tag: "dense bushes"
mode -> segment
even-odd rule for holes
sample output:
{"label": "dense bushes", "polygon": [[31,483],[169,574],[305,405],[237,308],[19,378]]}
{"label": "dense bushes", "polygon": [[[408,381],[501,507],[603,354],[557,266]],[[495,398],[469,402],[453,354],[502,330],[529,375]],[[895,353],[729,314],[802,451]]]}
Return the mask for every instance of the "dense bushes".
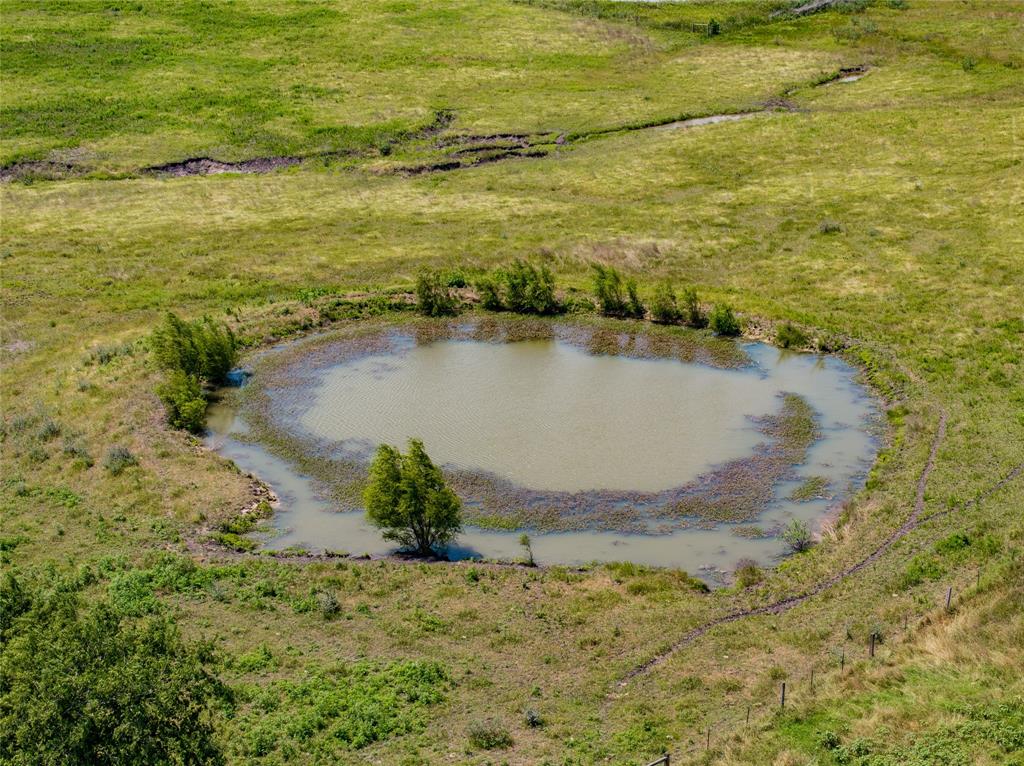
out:
{"label": "dense bushes", "polygon": [[200,382],[205,382],[214,385],[222,385],[227,382],[227,375],[238,362],[238,347],[237,340],[230,328],[215,323],[208,317],[188,323],[169,311],[162,325],[154,331],[151,341],[151,346],[155,359],[160,367],[170,372],[180,371]]}
{"label": "dense bushes", "polygon": [[104,602],[87,607],[78,595],[80,584],[47,577],[46,584],[20,579],[9,571],[0,582],[0,666],[4,670],[0,691],[0,761],[7,763],[70,763],[109,764],[142,763],[214,764],[224,762],[214,735],[213,721],[216,704],[230,700],[230,692],[211,671],[213,659],[208,646],[185,643],[171,619],[161,616],[131,621]]}
{"label": "dense bushes", "polygon": [[153,332],[150,345],[157,364],[169,375],[156,389],[167,410],[168,422],[174,427],[197,432],[202,430],[205,418],[206,400],[202,385],[222,385],[227,382],[229,372],[238,363],[238,342],[230,328],[215,323],[208,317],[188,323],[169,311],[162,325]]}
{"label": "dense bushes", "polygon": [[731,337],[738,336],[741,331],[741,326],[731,307],[724,304],[719,304],[714,307],[711,313],[709,321],[710,328],[718,335]]}
{"label": "dense bushes", "polygon": [[169,376],[157,389],[157,394],[164,403],[167,410],[168,421],[172,427],[197,432],[201,431],[205,423],[206,399],[198,379],[180,370],[174,370]]}
{"label": "dense bushes", "polygon": [[518,313],[548,315],[560,313],[563,308],[557,300],[554,275],[546,266],[537,267],[522,260],[516,260],[509,266],[498,270],[492,275],[487,275],[477,283],[477,287],[484,309],[495,311],[506,310]]}
{"label": "dense bushes", "polygon": [[639,298],[635,278],[624,279],[615,267],[598,264],[592,264],[593,274],[593,287],[602,313],[607,316],[622,317],[643,318],[646,312],[644,305]]}
{"label": "dense bushes", "polygon": [[679,301],[670,282],[666,281],[659,284],[655,290],[655,294],[651,304],[651,314],[654,321],[667,324],[679,322],[698,329],[707,326],[707,319],[702,308],[695,288],[691,287],[685,288]]}
{"label": "dense bushes", "polygon": [[423,270],[418,274],[415,289],[419,313],[432,317],[451,316],[457,314],[457,301],[452,292],[449,280],[444,278],[440,273]]}

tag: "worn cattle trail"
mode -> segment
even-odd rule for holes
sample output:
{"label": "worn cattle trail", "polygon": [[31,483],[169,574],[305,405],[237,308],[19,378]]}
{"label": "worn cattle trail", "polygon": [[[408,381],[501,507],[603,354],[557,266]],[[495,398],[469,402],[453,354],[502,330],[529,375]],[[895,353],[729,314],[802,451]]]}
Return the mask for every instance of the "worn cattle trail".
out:
{"label": "worn cattle trail", "polygon": [[[668,648],[627,672],[617,684],[618,688],[624,687],[632,680],[664,662],[676,652],[691,644],[717,626],[752,617],[770,614],[781,614],[823,592],[870,565],[884,554],[891,546],[921,523],[925,504],[925,493],[929,477],[934,467],[938,450],[945,437],[947,421],[947,413],[942,411],[927,461],[918,480],[913,511],[902,525],[894,530],[876,549],[862,559],[828,578],[819,582],[807,591],[760,607],[736,611],[709,621],[687,632]],[[967,508],[994,493],[1024,473],[1024,464],[1021,464],[976,498],[961,505],[960,509]],[[929,519],[947,515],[955,508],[932,515]]]}

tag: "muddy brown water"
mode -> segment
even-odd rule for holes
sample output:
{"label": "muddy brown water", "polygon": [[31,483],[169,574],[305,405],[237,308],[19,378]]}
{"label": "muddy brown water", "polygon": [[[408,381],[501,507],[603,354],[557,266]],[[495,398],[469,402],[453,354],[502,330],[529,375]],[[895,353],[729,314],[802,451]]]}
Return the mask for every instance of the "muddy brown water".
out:
{"label": "muddy brown water", "polygon": [[[815,525],[843,498],[860,488],[879,447],[870,427],[877,419],[877,404],[856,379],[856,370],[837,358],[787,352],[759,342],[742,344],[750,365],[729,369],[665,359],[647,359],[593,354],[557,339],[502,343],[456,340],[416,343],[411,337],[391,349],[323,366],[293,390],[278,390],[270,400],[288,414],[285,428],[354,454],[369,455],[378,443],[404,444],[409,437],[420,437],[434,460],[448,469],[478,470],[501,476],[517,485],[546,490],[657,491],[687,483],[723,463],[749,455],[763,439],[752,419],[778,411],[782,392],[799,394],[815,409],[820,435],[789,479],[775,483],[771,501],[753,524],[763,531],[777,530],[793,516]],[[296,546],[382,556],[395,551],[359,512],[340,513],[313,481],[249,435],[245,407],[222,404],[211,408],[209,445],[270,485],[282,501],[264,545],[274,550]],[[663,534],[633,534],[589,529],[549,533],[529,531],[538,563],[571,565],[610,560],[683,568],[710,577],[747,557],[768,565],[785,551],[777,536],[752,537],[737,535],[736,525],[703,522]],[[519,559],[518,531],[467,528],[447,553],[452,558]],[[825,496],[797,502],[789,497],[809,476],[827,479]]]}

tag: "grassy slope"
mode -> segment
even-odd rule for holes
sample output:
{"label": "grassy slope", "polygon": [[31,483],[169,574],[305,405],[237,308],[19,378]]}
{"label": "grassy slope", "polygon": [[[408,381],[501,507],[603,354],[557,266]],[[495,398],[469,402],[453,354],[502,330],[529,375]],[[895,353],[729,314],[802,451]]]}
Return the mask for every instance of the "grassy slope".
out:
{"label": "grassy slope", "polygon": [[[321,7],[309,27],[261,26],[258,9],[232,17],[150,67],[127,55],[132,82],[145,83],[116,108],[147,115],[128,126],[89,107],[68,129],[5,129],[4,158],[81,145],[109,170],[220,150],[226,158],[320,148],[316,125],[421,124],[437,106],[458,106],[457,130],[598,127],[650,117],[744,106],[839,65],[869,62],[876,68],[860,83],[794,93],[806,110],[692,131],[643,131],[594,140],[553,157],[414,179],[378,176],[361,166],[250,177],[73,181],[4,188],[3,342],[33,345],[4,357],[5,477],[2,493],[4,534],[24,536],[11,558],[23,564],[67,556],[82,561],[164,546],[201,517],[226,513],[243,502],[247,486],[229,468],[163,429],[143,357],[122,355],[105,365],[85,364],[89,348],[138,338],[166,307],[193,313],[237,310],[248,323],[288,323],[279,313],[300,287],[328,285],[345,289],[403,284],[419,263],[482,266],[545,252],[567,281],[582,285],[588,260],[614,261],[631,271],[689,281],[753,314],[795,319],[860,338],[879,378],[908,396],[907,414],[897,420],[898,442],[852,507],[839,534],[752,592],[698,596],[669,576],[596,571],[579,575],[468,568],[377,564],[346,568],[251,562],[216,593],[169,595],[191,630],[215,636],[232,656],[265,642],[278,661],[239,676],[255,683],[300,676],[305,667],[356,657],[437,657],[451,668],[457,683],[431,728],[345,757],[485,762],[488,756],[464,750],[467,722],[492,714],[512,730],[518,745],[499,759],[520,762],[638,758],[666,746],[689,753],[706,722],[714,725],[716,757],[754,763],[835,762],[819,736],[826,729],[879,752],[951,738],[969,760],[999,762],[999,743],[956,733],[968,715],[951,709],[967,698],[988,704],[1020,696],[1020,570],[1007,562],[1022,540],[1019,484],[970,509],[927,524],[858,578],[782,617],[751,620],[717,630],[605,703],[618,676],[709,616],[791,592],[861,556],[908,514],[941,406],[951,418],[927,491],[929,513],[973,496],[1024,459],[1024,323],[1019,124],[1024,92],[1020,70],[1004,66],[1020,28],[1010,3],[958,7],[952,19],[963,34],[933,37],[948,17],[945,5],[913,3],[905,13],[885,9],[742,29],[708,45],[646,22],[636,27],[532,7],[475,5],[419,13],[412,4],[392,5],[390,13],[420,18],[416,60],[382,72],[351,64],[366,79],[354,83],[331,58],[325,24],[345,24],[350,48],[379,46],[401,61],[401,27],[348,7],[343,15]],[[453,85],[423,67],[423,50],[450,55],[443,10],[482,25],[518,24],[516,45],[480,45],[486,64],[459,69],[473,81]],[[5,116],[69,98],[83,77],[7,68],[7,46],[27,14],[5,13]],[[230,118],[194,121],[175,88],[197,73],[162,77],[193,56],[213,72],[212,111],[239,95]],[[142,464],[119,477],[76,467],[62,445],[69,433],[97,459],[111,443],[129,443]],[[117,32],[132,51],[142,44],[126,30],[186,23],[164,13],[143,19],[83,13],[61,23],[96,27],[104,52]],[[257,83],[238,62],[242,44],[284,33],[301,38]],[[328,623],[290,607],[317,585],[337,590],[347,620]],[[292,98],[291,85],[319,62],[322,88],[335,77],[350,84],[352,98]],[[936,553],[935,543],[959,528],[999,546]],[[536,68],[500,93],[478,86],[495,72],[526,63]],[[43,407],[65,433],[48,441],[37,418],[14,434],[14,418]],[[791,680],[791,717],[765,717],[783,673]],[[951,620],[932,614],[949,583],[966,599]],[[874,667],[862,663],[866,634],[879,626],[888,638]],[[927,579],[909,587],[902,576],[916,555],[935,560]],[[734,743],[718,740],[737,732],[749,701],[760,724]],[[841,678],[827,672],[843,644],[854,668]],[[520,713],[529,705],[541,711],[549,725],[528,730]],[[879,30],[856,39],[830,32],[869,21]],[[812,662],[820,675],[815,701],[801,684]],[[253,108],[277,126],[250,136]],[[972,595],[975,566],[985,563],[984,593]],[[819,234],[824,218],[842,223],[842,234]],[[905,614],[932,624],[903,633]],[[231,739],[241,758],[251,742],[244,733]],[[682,66],[692,78],[665,77]]]}

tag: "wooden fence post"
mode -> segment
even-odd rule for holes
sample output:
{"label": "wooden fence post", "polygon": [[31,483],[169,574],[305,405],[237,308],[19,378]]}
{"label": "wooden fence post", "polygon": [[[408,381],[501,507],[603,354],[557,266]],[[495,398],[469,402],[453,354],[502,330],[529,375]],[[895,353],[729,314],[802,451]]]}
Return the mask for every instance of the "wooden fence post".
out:
{"label": "wooden fence post", "polygon": [[875,647],[876,635],[874,631],[870,634],[869,655],[872,659],[875,655]]}
{"label": "wooden fence post", "polygon": [[945,608],[948,611],[950,607],[951,601],[952,590],[952,586],[950,586],[947,591],[946,597]]}
{"label": "wooden fence post", "polygon": [[843,647],[841,651],[841,673],[844,671],[845,667],[845,647]]}
{"label": "wooden fence post", "polygon": [[780,706],[783,710],[785,706],[786,692],[786,683],[782,681],[781,688]]}

